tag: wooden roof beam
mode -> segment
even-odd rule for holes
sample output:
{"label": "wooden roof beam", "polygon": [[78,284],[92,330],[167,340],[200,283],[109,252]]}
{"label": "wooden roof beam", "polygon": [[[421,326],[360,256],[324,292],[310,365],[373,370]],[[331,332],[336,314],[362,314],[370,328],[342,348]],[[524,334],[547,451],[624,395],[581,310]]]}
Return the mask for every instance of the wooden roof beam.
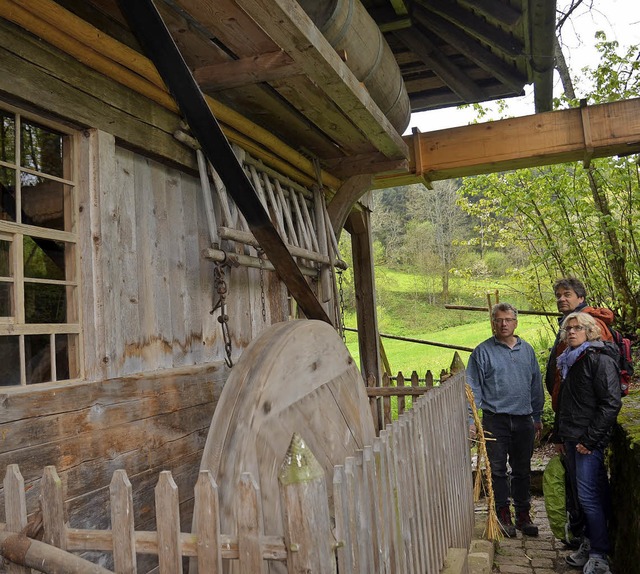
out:
{"label": "wooden roof beam", "polygon": [[299,67],[284,51],[276,51],[202,67],[194,69],[194,77],[203,91],[210,93],[226,89],[264,82],[273,81],[302,73]]}
{"label": "wooden roof beam", "polygon": [[520,92],[527,79],[519,73],[516,68],[508,65],[501,59],[476,41],[471,39],[468,35],[460,32],[456,27],[437,15],[428,13],[423,7],[416,5],[413,16],[420,25],[429,30],[453,46],[461,53],[480,67],[494,76],[514,92]]}
{"label": "wooden roof beam", "polygon": [[372,144],[387,157],[397,159],[408,156],[408,149],[401,137],[373,100],[364,86],[360,83],[296,1],[292,0],[236,0],[237,5],[243,9],[300,67],[303,73],[311,79],[344,113],[367,137]]}
{"label": "wooden roof beam", "polygon": [[437,47],[414,29],[397,30],[393,34],[423,61],[465,102],[474,102],[486,99],[481,89],[461,70],[439,51]]}
{"label": "wooden roof beam", "polygon": [[[412,94],[412,112],[421,111],[461,105],[469,102],[465,102],[451,92],[443,92],[436,95],[426,95]],[[486,101],[494,99],[524,95],[524,90],[514,93],[510,91],[504,84],[498,83],[483,86],[483,100],[474,100],[477,101]]]}
{"label": "wooden roof beam", "polygon": [[458,3],[465,6],[469,9],[473,9],[479,12],[491,20],[498,22],[512,30],[518,25],[523,14],[510,5],[498,0],[458,0]]}
{"label": "wooden roof beam", "polygon": [[[576,108],[417,134],[404,137],[409,144],[415,144],[414,138],[418,138],[422,159],[422,173],[432,181],[559,163],[577,161],[587,162],[594,158],[640,153],[640,98],[584,107]],[[377,176],[373,188],[389,187],[406,184],[416,180],[407,172]],[[413,148],[409,171],[415,174],[416,166]]]}
{"label": "wooden roof beam", "polygon": [[512,58],[520,56],[523,51],[522,43],[512,36],[501,29],[493,26],[471,12],[462,8],[457,4],[440,0],[416,0],[426,9],[441,16],[470,35],[488,44]]}

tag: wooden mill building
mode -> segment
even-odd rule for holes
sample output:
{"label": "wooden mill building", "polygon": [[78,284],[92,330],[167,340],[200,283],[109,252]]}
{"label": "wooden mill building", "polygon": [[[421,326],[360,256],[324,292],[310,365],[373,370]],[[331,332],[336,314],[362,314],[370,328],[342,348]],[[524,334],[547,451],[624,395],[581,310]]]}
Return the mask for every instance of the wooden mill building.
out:
{"label": "wooden mill building", "polygon": [[[608,113],[605,123],[624,117],[627,129],[598,141],[602,122],[589,124],[598,111],[577,110],[550,123],[530,118],[531,140],[506,143],[507,135],[527,128],[525,123],[402,136],[412,112],[521,95],[526,84],[534,85],[536,112],[551,110],[555,0],[300,0],[156,0],[158,19],[152,3],[109,0],[0,0],[0,6],[0,409],[0,468],[18,463],[26,484],[28,513],[38,506],[28,487],[38,484],[44,465],[55,465],[64,484],[69,521],[77,526],[106,527],[109,482],[115,469],[125,469],[133,484],[137,526],[152,528],[155,519],[151,502],[158,471],[170,469],[182,493],[181,514],[185,527],[190,526],[194,486],[211,420],[223,387],[244,349],[270,325],[298,318],[319,319],[341,331],[336,272],[345,267],[336,244],[343,227],[351,232],[363,382],[379,385],[380,369],[367,192],[386,186],[444,178],[526,164],[534,153],[540,162],[611,153],[615,146],[637,145],[639,127],[626,106]],[[550,130],[567,136],[550,140]]]}

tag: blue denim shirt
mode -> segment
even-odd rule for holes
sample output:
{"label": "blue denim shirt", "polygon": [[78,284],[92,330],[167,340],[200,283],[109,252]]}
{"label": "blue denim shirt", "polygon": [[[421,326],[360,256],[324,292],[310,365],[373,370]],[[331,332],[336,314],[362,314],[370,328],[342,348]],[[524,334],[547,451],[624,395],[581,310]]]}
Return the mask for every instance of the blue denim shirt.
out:
{"label": "blue denim shirt", "polygon": [[517,341],[513,348],[501,342],[494,336],[479,344],[471,354],[466,371],[467,382],[473,391],[476,407],[488,410],[495,413],[517,415],[532,415],[534,422],[540,422],[544,403],[544,394],[542,386],[540,368],[533,349],[530,344],[517,337]]}

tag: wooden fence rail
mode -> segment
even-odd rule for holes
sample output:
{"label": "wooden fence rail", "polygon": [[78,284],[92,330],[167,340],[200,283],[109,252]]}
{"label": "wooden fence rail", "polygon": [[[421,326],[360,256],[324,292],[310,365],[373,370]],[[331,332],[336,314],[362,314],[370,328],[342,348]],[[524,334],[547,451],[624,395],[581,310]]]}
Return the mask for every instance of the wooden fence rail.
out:
{"label": "wooden fence rail", "polygon": [[[115,471],[110,486],[111,530],[73,529],[65,523],[62,484],[54,467],[46,467],[40,485],[41,518],[44,532],[43,542],[72,553],[95,551],[111,553],[116,574],[135,574],[137,554],[157,554],[159,574],[182,574],[184,557],[195,557],[199,574],[222,573],[223,561],[237,561],[239,572],[267,573],[267,560],[285,562],[287,572],[381,574],[437,574],[442,569],[448,548],[468,548],[473,527],[473,501],[470,454],[467,442],[466,403],[463,372],[432,389],[413,403],[413,408],[386,427],[374,441],[333,468],[332,504],[328,495],[327,474],[298,435],[294,436],[279,473],[283,536],[272,536],[263,532],[260,490],[250,474],[243,472],[236,486],[237,534],[220,533],[217,485],[208,471],[201,471],[195,489],[195,534],[180,532],[179,492],[170,472],[161,472],[155,491],[157,531],[135,531],[131,484],[124,470]],[[14,541],[27,546],[31,540],[25,536],[40,516],[27,521],[24,484],[17,465],[9,465],[4,481],[5,523],[0,525],[0,535],[15,531]],[[40,563],[41,572],[109,572],[103,568],[89,563],[78,569],[55,569],[53,558]],[[3,541],[0,551],[20,563],[11,565],[11,572],[28,572],[33,563],[7,552]],[[68,554],[69,560],[83,560],[76,555]]]}

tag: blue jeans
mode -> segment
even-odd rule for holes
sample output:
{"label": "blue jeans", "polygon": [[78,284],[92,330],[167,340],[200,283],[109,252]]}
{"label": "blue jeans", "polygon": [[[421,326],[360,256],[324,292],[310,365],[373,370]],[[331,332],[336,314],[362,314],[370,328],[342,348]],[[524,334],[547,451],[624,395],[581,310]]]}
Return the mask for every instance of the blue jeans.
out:
{"label": "blue jeans", "polygon": [[[529,512],[530,506],[530,465],[533,452],[535,431],[532,417],[528,415],[519,415],[497,414],[484,410],[483,415],[483,428],[488,439],[486,445],[488,458],[490,463],[496,510],[509,505],[509,495],[513,498],[514,505],[516,512],[523,511]],[[510,485],[507,472],[507,459],[511,468],[511,474]]]}
{"label": "blue jeans", "polygon": [[604,463],[604,454],[602,450],[594,450],[589,454],[581,454],[576,451],[576,442],[564,442],[566,454],[565,460],[567,472],[575,478],[579,502],[585,517],[586,525],[585,535],[590,539],[592,553],[606,555],[610,550],[607,525],[611,510],[609,484],[606,469]]}

